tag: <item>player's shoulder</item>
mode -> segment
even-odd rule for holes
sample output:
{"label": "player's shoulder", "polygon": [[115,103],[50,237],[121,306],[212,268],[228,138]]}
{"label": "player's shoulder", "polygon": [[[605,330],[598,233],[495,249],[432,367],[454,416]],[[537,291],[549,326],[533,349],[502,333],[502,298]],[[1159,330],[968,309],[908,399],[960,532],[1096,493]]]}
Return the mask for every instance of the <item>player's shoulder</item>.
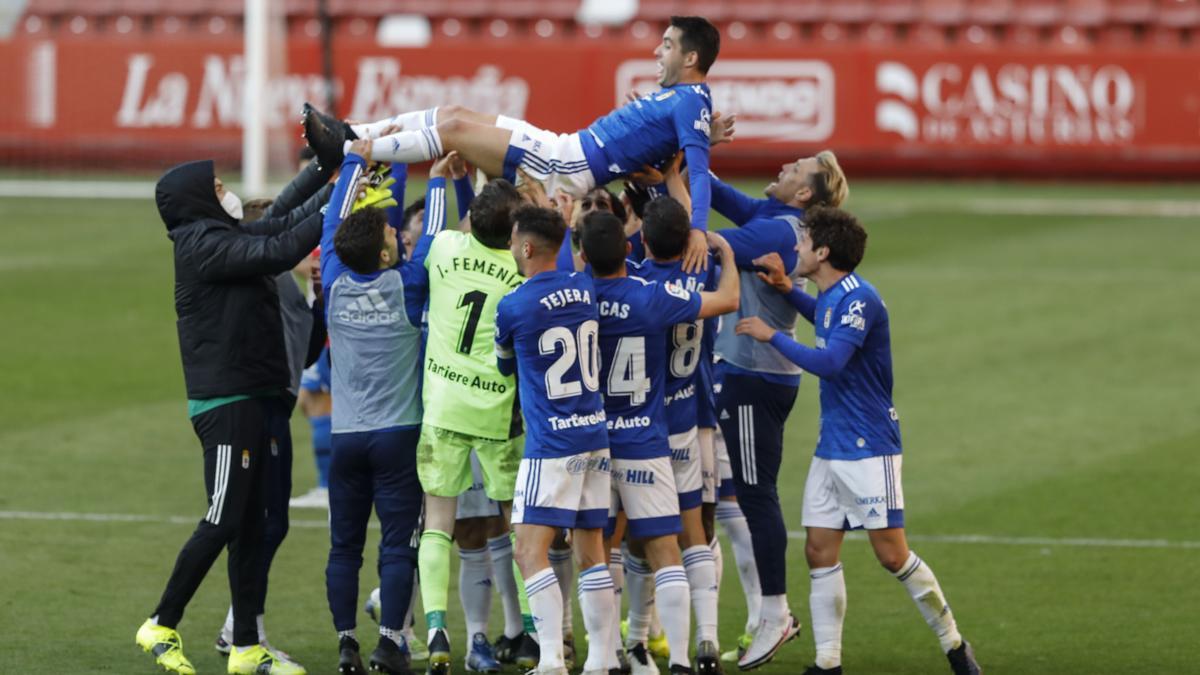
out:
{"label": "player's shoulder", "polygon": [[882,298],[875,287],[856,273],[852,273],[843,278],[838,284],[841,296],[838,300],[838,305],[848,312],[861,315],[866,310],[886,310]]}

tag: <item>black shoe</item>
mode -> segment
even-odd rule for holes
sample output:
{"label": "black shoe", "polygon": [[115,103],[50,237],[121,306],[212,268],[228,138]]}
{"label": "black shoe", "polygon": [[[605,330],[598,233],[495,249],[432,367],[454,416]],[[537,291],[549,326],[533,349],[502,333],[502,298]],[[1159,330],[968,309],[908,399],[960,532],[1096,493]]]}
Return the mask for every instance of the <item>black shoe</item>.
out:
{"label": "black shoe", "polygon": [[830,669],[820,668],[814,664],[810,666],[804,671],[803,675],[842,675],[842,669],[840,665]]}
{"label": "black shoe", "polygon": [[377,672],[386,673],[390,675],[413,675],[410,665],[411,659],[407,649],[403,649],[389,638],[380,636],[376,649],[372,652],[369,662],[370,670]]}
{"label": "black shoe", "polygon": [[503,634],[493,643],[493,655],[501,664],[511,664],[515,662],[516,652],[520,645],[523,633],[512,638],[508,637]]}
{"label": "black shoe", "polygon": [[649,668],[654,662],[653,657],[650,655],[644,642],[638,642],[626,647],[626,652],[631,669],[635,667],[644,668]]}
{"label": "black shoe", "polygon": [[303,112],[304,116],[315,115],[321,123],[328,129],[335,129],[341,127],[345,136],[345,140],[356,140],[359,138],[349,123],[322,112],[318,110],[310,104],[306,102]]}
{"label": "black shoe", "polygon": [[693,675],[693,671],[691,667],[681,665],[672,663],[669,668],[670,675]]}
{"label": "black shoe", "polygon": [[520,638],[521,642],[515,653],[515,664],[520,671],[527,671],[536,669],[540,660],[540,648],[536,640],[527,633],[522,633]]}
{"label": "black shoe", "polygon": [[451,655],[449,639],[445,627],[436,630],[428,645],[429,656],[428,658],[427,675],[448,675],[451,671]]}
{"label": "black shoe", "polygon": [[723,675],[723,671],[720,660],[720,654],[715,644],[709,640],[702,640],[697,647],[695,659],[696,671],[697,675]]}
{"label": "black shoe", "polygon": [[972,648],[968,642],[964,640],[959,647],[947,652],[947,657],[950,663],[952,671],[955,675],[979,675],[983,672],[976,660]]}
{"label": "black shoe", "polygon": [[344,143],[346,139],[346,130],[343,125],[339,123],[332,127],[327,126],[321,121],[319,113],[309,104],[305,102],[303,118],[304,137],[316,155],[321,168],[330,171],[336,170],[341,164],[344,159]]}
{"label": "black shoe", "polygon": [[348,637],[342,637],[339,641],[339,660],[337,672],[342,675],[363,675],[367,672],[361,660],[359,644],[354,638]]}

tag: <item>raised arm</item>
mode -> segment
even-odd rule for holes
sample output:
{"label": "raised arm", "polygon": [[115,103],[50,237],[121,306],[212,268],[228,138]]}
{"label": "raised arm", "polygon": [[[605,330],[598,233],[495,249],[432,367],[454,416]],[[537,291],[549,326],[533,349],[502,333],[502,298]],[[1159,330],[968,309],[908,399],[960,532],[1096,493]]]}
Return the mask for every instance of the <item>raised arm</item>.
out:
{"label": "raised arm", "polygon": [[[711,207],[739,227],[752,220],[759,210],[768,200],[764,199],[754,199],[723,182],[714,175],[706,172],[709,182],[711,193]],[[695,169],[691,167],[689,158],[689,174],[694,177],[698,175]]]}
{"label": "raised arm", "polygon": [[[321,276],[325,297],[328,297],[329,288],[337,278],[348,270],[337,256],[334,245],[334,236],[339,225],[352,211],[357,195],[357,185],[364,173],[369,160],[369,142],[360,145],[356,142],[356,147],[352,147],[350,152],[346,154],[339,175],[329,202],[325,210],[320,241],[321,249]],[[357,153],[364,152],[366,156]]]}
{"label": "raised arm", "polygon": [[263,214],[263,220],[277,218],[285,215],[303,204],[329,182],[330,172],[321,168],[317,160],[313,159],[283,188]]}
{"label": "raised arm", "polygon": [[747,317],[738,322],[734,332],[739,335],[748,335],[761,342],[768,342],[793,363],[823,379],[832,379],[839,375],[855,352],[858,346],[847,340],[834,339],[827,342],[826,348],[818,349],[803,345],[770,327],[760,317]]}
{"label": "raised arm", "polygon": [[458,219],[460,223],[467,215],[475,194],[466,162],[456,154],[449,165],[450,175],[453,181],[455,191],[458,214]]}
{"label": "raised arm", "polygon": [[721,273],[716,292],[701,292],[701,305],[699,318],[707,318],[722,315],[737,310],[740,298],[740,283],[733,252],[728,243],[717,233],[711,232],[706,234],[708,241],[719,253],[721,268]]}
{"label": "raised arm", "polygon": [[758,277],[777,291],[785,296],[795,309],[811,323],[815,321],[816,298],[805,292],[802,285],[798,285],[786,274],[782,259],[778,253],[773,252],[753,260],[753,264],[761,270],[757,272]]}
{"label": "raised arm", "polygon": [[391,164],[390,176],[396,181],[390,186],[391,196],[398,204],[386,209],[389,225],[398,232],[402,232],[406,224],[403,221],[403,215],[406,207],[405,196],[407,184],[408,170],[407,164],[396,162]]}

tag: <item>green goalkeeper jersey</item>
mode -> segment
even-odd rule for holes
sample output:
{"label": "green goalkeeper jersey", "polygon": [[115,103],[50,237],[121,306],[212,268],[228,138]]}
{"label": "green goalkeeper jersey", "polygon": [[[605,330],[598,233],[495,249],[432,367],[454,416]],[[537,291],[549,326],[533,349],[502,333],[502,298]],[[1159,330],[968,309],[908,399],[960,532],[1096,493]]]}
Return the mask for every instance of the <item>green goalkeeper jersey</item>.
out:
{"label": "green goalkeeper jersey", "polygon": [[494,341],[496,309],[501,298],[524,281],[509,250],[489,249],[468,232],[443,231],[434,239],[425,262],[429,274],[430,294],[423,388],[424,424],[475,436],[500,440],[509,439],[513,421],[516,386],[514,377],[501,375],[497,367]]}

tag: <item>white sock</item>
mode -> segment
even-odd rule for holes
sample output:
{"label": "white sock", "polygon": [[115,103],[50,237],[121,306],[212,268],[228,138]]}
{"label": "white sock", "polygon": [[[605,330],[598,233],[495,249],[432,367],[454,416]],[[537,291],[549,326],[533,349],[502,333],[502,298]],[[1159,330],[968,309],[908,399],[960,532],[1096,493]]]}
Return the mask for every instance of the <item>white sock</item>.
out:
{"label": "white sock", "polygon": [[910,555],[903,566],[894,576],[903,583],[927,623],[937,636],[943,651],[948,652],[956,648],[963,642],[950,608],[933,572],[914,552],[910,551]]}
{"label": "white sock", "polygon": [[820,668],[831,669],[841,665],[842,634],[847,598],[842,564],[839,563],[832,567],[816,568],[810,570],[811,587],[810,592],[810,609],[813,635],[816,648],[815,664]]}
{"label": "white sock", "polygon": [[233,638],[233,613],[232,606],[230,606],[224,623],[222,627],[220,635],[227,643],[232,644]]}
{"label": "white sock", "polygon": [[513,550],[510,536],[505,534],[488,540],[493,576],[493,582],[500,596],[503,608],[505,626],[504,635],[510,638],[514,638],[521,634],[524,629],[516,581],[513,574]]}
{"label": "white sock", "polygon": [[719,501],[716,511],[716,518],[729,538],[731,543],[748,611],[746,627],[746,633],[757,628],[761,617],[762,593],[749,529],[744,515],[736,502],[728,501]]}
{"label": "white sock", "polygon": [[658,606],[670,619],[664,626],[670,650],[670,663],[686,666],[690,666],[689,653],[689,645],[691,632],[690,621],[690,591],[687,575],[683,567],[676,565],[661,568],[655,574],[655,590]]}
{"label": "white sock", "polygon": [[258,614],[256,617],[256,626],[259,644],[263,644],[267,643],[267,637],[265,629],[265,614]]}
{"label": "white sock", "polygon": [[356,641],[357,643],[357,638],[355,629],[348,629],[350,630],[338,631],[337,635],[340,641],[341,638],[347,637]]}
{"label": "white sock", "polygon": [[486,547],[478,549],[460,549],[459,597],[464,611],[468,645],[476,633],[487,634],[488,620],[491,608],[492,590],[492,570],[489,551]]}
{"label": "white sock", "polygon": [[623,557],[620,548],[612,548],[609,555],[609,570],[614,589],[613,610],[610,618],[612,625],[610,632],[611,644],[611,652],[615,653],[623,647],[621,643],[620,622],[622,614],[622,601],[625,578]]}
{"label": "white sock", "polygon": [[574,577],[574,569],[571,549],[565,549],[561,550],[549,549],[548,556],[551,566],[554,570],[560,585],[560,591],[563,597],[563,627],[564,635],[573,635],[573,604],[571,588]]}
{"label": "white sock", "polygon": [[526,579],[526,588],[540,647],[540,655],[539,669],[551,671],[564,668],[561,622],[563,599],[553,568],[546,568]]}
{"label": "white sock", "polygon": [[625,568],[625,594],[628,599],[628,623],[627,640],[631,643],[647,641],[651,613],[655,600],[655,590],[652,580],[650,568],[646,561],[626,551],[624,556]]}
{"label": "white sock", "polygon": [[[404,131],[388,136],[377,138],[372,141],[372,161],[380,161],[410,163],[417,163],[441,157],[444,153],[441,139],[436,127],[411,131]],[[349,152],[351,141],[345,141],[343,152]]]}
{"label": "white sock", "polygon": [[607,565],[599,564],[581,572],[578,579],[578,593],[589,644],[587,659],[583,671],[607,671],[613,650],[607,647],[612,645],[611,632],[613,628],[614,603],[613,582]]}
{"label": "white sock", "polygon": [[514,130],[514,131],[519,129],[527,123],[522,120],[501,115],[497,115],[495,126],[503,129]]}
{"label": "white sock", "polygon": [[718,538],[715,534],[709,546],[713,554],[715,571],[716,584],[719,592],[723,577],[723,549]]}
{"label": "white sock", "polygon": [[761,622],[780,623],[790,620],[789,615],[790,614],[786,594],[777,594],[779,595],[762,596],[761,618]]}
{"label": "white sock", "polygon": [[696,545],[688,548],[682,552],[682,557],[691,595],[692,608],[695,613],[697,628],[697,642],[708,640],[718,643],[718,590],[716,582],[715,565],[711,548],[706,545]]}
{"label": "white sock", "polygon": [[407,640],[403,630],[391,628],[380,625],[379,630],[380,635],[387,638],[399,647],[403,649],[407,645]]}
{"label": "white sock", "polygon": [[414,111],[379,120],[375,122],[350,125],[351,128],[360,139],[374,139],[379,137],[390,127],[396,125],[407,131],[411,131],[436,126],[436,117],[437,107],[433,109]]}

